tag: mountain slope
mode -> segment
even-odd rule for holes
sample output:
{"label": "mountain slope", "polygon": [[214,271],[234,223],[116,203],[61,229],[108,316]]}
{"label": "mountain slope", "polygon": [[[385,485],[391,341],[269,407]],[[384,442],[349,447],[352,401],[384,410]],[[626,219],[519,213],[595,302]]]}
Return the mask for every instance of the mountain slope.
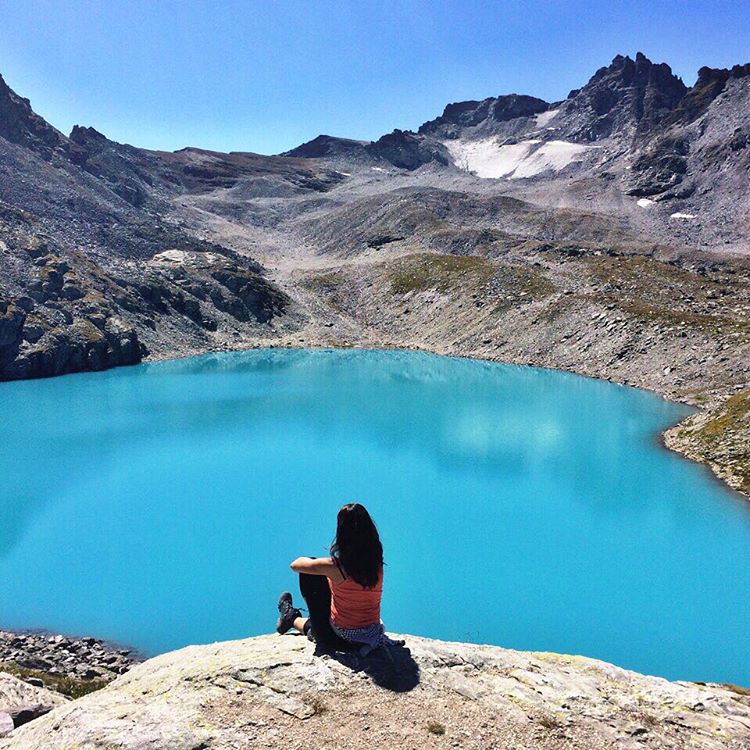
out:
{"label": "mountain slope", "polygon": [[260,184],[262,193],[273,189],[282,194],[324,193],[342,177],[311,162],[250,154],[218,154],[193,148],[174,153],[153,152],[113,142],[92,128],[75,127],[68,139],[35,114],[28,102],[0,83],[0,379],[51,375],[136,363],[150,350],[154,355],[181,347],[197,351],[224,346],[227,339],[272,333],[276,324],[294,326],[289,299],[264,278],[261,266],[248,255],[187,232],[167,216],[176,198]]}

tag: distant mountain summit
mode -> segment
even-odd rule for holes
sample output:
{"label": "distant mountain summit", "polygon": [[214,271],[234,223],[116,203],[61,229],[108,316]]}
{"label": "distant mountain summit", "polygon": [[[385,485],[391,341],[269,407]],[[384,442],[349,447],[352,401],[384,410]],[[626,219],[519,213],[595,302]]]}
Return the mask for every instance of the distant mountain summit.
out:
{"label": "distant mountain summit", "polygon": [[571,92],[560,108],[560,120],[568,120],[562,130],[574,140],[594,141],[600,138],[614,135],[628,137],[651,130],[675,107],[688,91],[682,80],[674,75],[666,63],[654,64],[639,51],[634,60],[627,56],[617,55],[609,66],[600,68],[582,88]]}
{"label": "distant mountain summit", "polygon": [[308,158],[316,158],[338,156],[360,152],[371,142],[367,141],[361,141],[336,137],[328,135],[320,135],[315,138],[295,148],[284,153],[283,156],[288,156]]}

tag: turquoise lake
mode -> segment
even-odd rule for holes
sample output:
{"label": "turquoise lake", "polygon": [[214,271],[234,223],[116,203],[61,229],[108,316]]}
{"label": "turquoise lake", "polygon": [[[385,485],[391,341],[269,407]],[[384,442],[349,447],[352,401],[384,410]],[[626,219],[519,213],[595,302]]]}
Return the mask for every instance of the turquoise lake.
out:
{"label": "turquoise lake", "polygon": [[750,505],[715,480],[706,469],[670,453],[659,444],[659,432],[689,412],[650,393],[563,373],[407,352],[270,350],[200,357],[46,380],[0,384],[0,628],[34,628],[104,637],[153,654],[185,645],[272,632],[280,590],[298,590],[288,564],[298,554],[324,555],[334,532],[336,510],[343,502],[360,501],[369,508],[381,531],[386,560],[383,618],[389,630],[447,639],[586,655],[667,678],[731,682],[750,686]]}

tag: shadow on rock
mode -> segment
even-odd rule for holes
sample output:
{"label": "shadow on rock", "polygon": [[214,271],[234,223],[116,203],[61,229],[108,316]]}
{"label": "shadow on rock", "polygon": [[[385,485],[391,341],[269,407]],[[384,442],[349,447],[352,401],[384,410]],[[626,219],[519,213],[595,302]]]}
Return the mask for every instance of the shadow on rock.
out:
{"label": "shadow on rock", "polygon": [[408,692],[415,688],[420,682],[420,670],[409,649],[402,645],[397,646],[382,646],[366,656],[361,656],[357,653],[352,651],[338,651],[328,652],[330,657],[355,672],[363,672],[368,675],[373,682],[379,686],[394,692]]}

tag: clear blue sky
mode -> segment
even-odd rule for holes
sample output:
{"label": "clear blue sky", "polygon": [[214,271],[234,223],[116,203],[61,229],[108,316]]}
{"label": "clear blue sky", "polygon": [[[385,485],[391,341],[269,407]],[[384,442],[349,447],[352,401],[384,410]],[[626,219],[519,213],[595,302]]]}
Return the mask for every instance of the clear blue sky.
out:
{"label": "clear blue sky", "polygon": [[174,149],[189,145],[218,149],[277,153],[322,133],[365,139],[375,138],[397,127],[412,128],[439,114],[446,103],[513,92],[527,93],[551,100],[562,99],[617,53],[634,55],[639,49],[656,61],[665,61],[691,86],[699,66],[725,67],[750,61],[750,3],[746,0],[593,0],[521,0],[493,1],[389,0],[264,0],[0,0],[0,71],[13,89],[31,99],[34,109],[67,134],[73,124],[92,125],[115,140],[152,148]]}

